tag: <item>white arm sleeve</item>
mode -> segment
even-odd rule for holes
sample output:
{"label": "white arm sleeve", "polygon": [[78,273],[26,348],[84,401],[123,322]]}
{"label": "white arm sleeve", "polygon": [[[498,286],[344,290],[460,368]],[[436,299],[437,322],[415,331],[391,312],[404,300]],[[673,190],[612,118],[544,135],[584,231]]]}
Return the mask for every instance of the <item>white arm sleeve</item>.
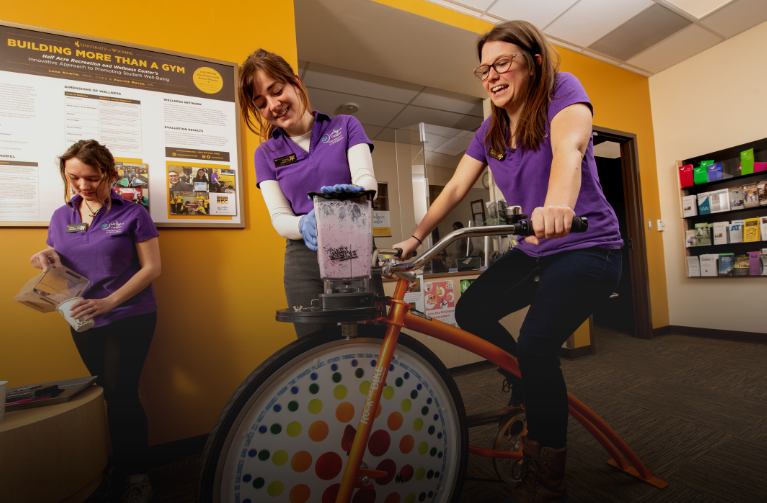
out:
{"label": "white arm sleeve", "polygon": [[367,190],[372,190],[377,191],[377,182],[374,171],[372,157],[369,144],[361,143],[353,147],[347,151],[347,157],[353,184],[362,186]]}
{"label": "white arm sleeve", "polygon": [[288,239],[299,240],[303,239],[299,226],[301,217],[294,214],[290,204],[283,192],[278,182],[274,180],[261,182],[260,186],[266,205],[271,217],[271,221],[273,226],[279,235]]}

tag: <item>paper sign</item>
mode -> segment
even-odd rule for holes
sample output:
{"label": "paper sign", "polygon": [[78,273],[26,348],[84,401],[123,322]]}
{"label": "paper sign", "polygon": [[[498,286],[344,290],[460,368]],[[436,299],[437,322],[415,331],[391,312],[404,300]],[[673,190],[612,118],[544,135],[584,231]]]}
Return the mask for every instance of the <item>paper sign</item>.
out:
{"label": "paper sign", "polygon": [[453,280],[447,280],[445,281],[437,281],[425,283],[424,299],[425,301],[425,313],[433,318],[455,326],[457,326],[455,319],[455,293],[453,289]]}
{"label": "paper sign", "polygon": [[236,202],[236,193],[210,193],[210,215],[236,215],[237,211]]}

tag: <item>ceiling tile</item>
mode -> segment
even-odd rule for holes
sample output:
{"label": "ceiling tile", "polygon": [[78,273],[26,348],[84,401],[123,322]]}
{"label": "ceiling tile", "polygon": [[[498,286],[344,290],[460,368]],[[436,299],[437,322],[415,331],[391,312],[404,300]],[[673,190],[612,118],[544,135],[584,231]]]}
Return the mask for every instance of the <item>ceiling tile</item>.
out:
{"label": "ceiling tile", "polygon": [[622,0],[618,2],[614,0],[582,0],[545,28],[545,33],[584,47],[590,45],[639,13],[654,5],[653,0]]}
{"label": "ceiling tile", "polygon": [[429,133],[447,138],[451,138],[455,136],[463,133],[463,131],[457,130],[453,128],[449,127],[445,127],[439,126],[432,124],[424,124],[424,129],[427,134]]}
{"label": "ceiling tile", "polygon": [[593,44],[589,48],[620,60],[625,61],[688,26],[691,22],[661,5],[657,4],[642,12]]}
{"label": "ceiling tile", "polygon": [[384,129],[383,127],[379,126],[375,126],[367,124],[362,124],[364,130],[369,139],[372,139],[376,137],[380,131]]}
{"label": "ceiling tile", "polygon": [[641,68],[637,67],[628,64],[624,64],[620,66],[622,68],[638,74],[647,77],[649,77],[653,75],[653,73]]}
{"label": "ceiling tile", "polygon": [[403,104],[369,98],[312,88],[308,88],[311,103],[312,107],[329,115],[334,116],[338,107],[343,104],[349,102],[353,102],[359,105],[359,111],[354,115],[361,123],[379,126],[385,126],[405,107]]}
{"label": "ceiling tile", "polygon": [[541,29],[545,27],[570,7],[578,1],[576,0],[547,0],[546,2],[525,0],[502,0],[495,3],[487,12],[507,20],[524,20],[529,22]]}
{"label": "ceiling tile", "polygon": [[453,126],[454,128],[472,132],[479,128],[483,121],[483,118],[473,116],[465,115]]}
{"label": "ceiling tile", "polygon": [[595,145],[593,148],[593,153],[595,157],[612,158],[610,159],[620,158],[621,156],[620,144],[616,142],[608,141]]}
{"label": "ceiling tile", "polygon": [[763,0],[737,0],[707,17],[701,20],[701,23],[727,38],[732,37],[761,23],[767,21],[767,1]]}
{"label": "ceiling tile", "polygon": [[703,17],[726,4],[730,3],[734,0],[665,0],[669,3],[683,10],[699,19]]}
{"label": "ceiling tile", "polygon": [[423,86],[363,73],[323,65],[315,63],[308,63],[303,80],[307,87],[336,91],[356,95],[403,103],[408,103],[422,90]]}
{"label": "ceiling tile", "polygon": [[464,117],[463,115],[451,112],[420,107],[412,106],[412,105],[405,108],[388,126],[394,128],[399,128],[417,124],[421,122],[447,127],[454,127],[456,123]]}
{"label": "ceiling tile", "polygon": [[425,137],[426,142],[425,145],[425,149],[428,151],[434,151],[442,145],[449,140],[449,138],[442,136],[426,132]]}
{"label": "ceiling tile", "polygon": [[440,153],[427,151],[425,156],[426,164],[447,167],[455,167],[458,163],[462,157],[462,156],[455,157],[455,156]]}
{"label": "ceiling tile", "polygon": [[692,25],[687,28],[652,47],[634,58],[630,59],[627,63],[647,70],[656,74],[701,52],[719,43],[722,39],[703,28],[696,25]]}
{"label": "ceiling tile", "polygon": [[425,107],[454,112],[462,114],[467,114],[479,105],[481,114],[481,99],[472,97],[435,88],[427,88],[416,97],[410,104]]}
{"label": "ceiling tile", "polygon": [[483,118],[484,117],[483,100],[480,99],[476,105],[472,109],[467,112],[467,115],[470,115]]}
{"label": "ceiling tile", "polygon": [[496,0],[455,0],[457,3],[465,5],[482,11],[486,11],[494,2]]}
{"label": "ceiling tile", "polygon": [[385,128],[375,136],[375,141],[383,141],[388,142],[395,143],[395,129],[389,128]]}
{"label": "ceiling tile", "polygon": [[560,40],[554,39],[549,39],[549,42],[556,46],[570,50],[579,53],[583,50],[583,47],[571,44]]}
{"label": "ceiling tile", "polygon": [[469,146],[473,138],[474,137],[466,137],[462,136],[457,136],[444,143],[435,150],[440,153],[445,153],[451,155],[457,155],[465,151]]}

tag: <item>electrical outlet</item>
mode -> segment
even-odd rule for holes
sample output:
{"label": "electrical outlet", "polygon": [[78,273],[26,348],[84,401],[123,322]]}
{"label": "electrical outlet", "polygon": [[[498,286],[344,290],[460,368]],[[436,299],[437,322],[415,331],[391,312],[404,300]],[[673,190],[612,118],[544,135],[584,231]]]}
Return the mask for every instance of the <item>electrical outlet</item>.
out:
{"label": "electrical outlet", "polygon": [[648,229],[652,230],[652,220],[650,219],[647,220],[648,228]]}
{"label": "electrical outlet", "polygon": [[664,231],[665,229],[665,225],[662,219],[658,219],[657,222],[657,230],[660,231]]}

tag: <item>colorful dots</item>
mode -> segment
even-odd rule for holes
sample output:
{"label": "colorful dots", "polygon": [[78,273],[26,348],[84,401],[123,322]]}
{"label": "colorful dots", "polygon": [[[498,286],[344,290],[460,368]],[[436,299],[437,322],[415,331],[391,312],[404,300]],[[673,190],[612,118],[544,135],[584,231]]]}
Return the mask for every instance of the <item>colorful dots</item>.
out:
{"label": "colorful dots", "polygon": [[428,398],[426,403],[430,405],[432,402],[432,398]]}
{"label": "colorful dots", "polygon": [[364,382],[360,383],[359,390],[361,394],[366,395],[367,395],[369,391],[370,383],[369,381],[362,381]]}
{"label": "colorful dots", "polygon": [[331,369],[334,373],[335,372],[338,370],[338,365],[334,363],[334,364],[331,365]]}
{"label": "colorful dots", "polygon": [[243,503],[252,503],[252,502],[249,498],[245,498],[247,499],[243,500]]}
{"label": "colorful dots", "polygon": [[414,446],[414,438],[410,435],[405,435],[400,442],[400,450],[403,454],[407,454],[411,452]]}
{"label": "colorful dots", "polygon": [[411,391],[410,396],[412,399],[416,399],[418,396],[418,392],[416,390],[412,390],[414,391]]}
{"label": "colorful dots", "polygon": [[374,456],[382,456],[387,452],[390,446],[391,440],[389,433],[385,430],[378,430],[371,435],[368,444],[368,451]]}
{"label": "colorful dots", "polygon": [[296,386],[293,386],[291,389],[291,393],[295,395],[296,394],[298,394],[299,390],[300,389]]}
{"label": "colorful dots", "polygon": [[265,434],[268,430],[268,427],[264,425],[263,425],[258,428],[259,433]]}
{"label": "colorful dots", "polygon": [[274,411],[276,412],[280,412],[281,410],[281,405],[279,404],[275,404],[273,408]]}
{"label": "colorful dots", "polygon": [[312,463],[312,456],[306,451],[299,451],[292,456],[291,463],[291,467],[295,472],[300,473],[304,472],[310,468]]}
{"label": "colorful dots", "polygon": [[429,491],[428,496],[428,498],[431,498],[433,495],[433,491]]}
{"label": "colorful dots", "polygon": [[352,499],[352,503],[375,503],[376,498],[376,494],[375,490],[371,484],[357,491]]}
{"label": "colorful dots", "polygon": [[348,402],[344,402],[339,404],[336,410],[336,417],[339,422],[346,423],[353,419],[355,413],[354,406]]}
{"label": "colorful dots", "polygon": [[422,480],[424,478],[425,474],[426,473],[424,468],[422,467],[420,468],[418,468],[415,473],[415,479],[418,481]]}
{"label": "colorful dots", "polygon": [[418,452],[420,455],[424,455],[428,450],[428,444],[425,442],[421,442],[418,447]]}
{"label": "colorful dots", "polygon": [[404,382],[402,378],[397,378],[395,381],[395,385],[398,387],[400,387],[402,386]]}
{"label": "colorful dots", "polygon": [[388,428],[392,431],[396,431],[402,426],[403,422],[403,417],[401,413],[397,411],[395,411],[388,416],[387,423]]}
{"label": "colorful dots", "polygon": [[310,439],[315,442],[320,442],[324,440],[327,436],[329,431],[328,425],[323,421],[316,421],[310,425],[308,432]]}
{"label": "colorful dots", "polygon": [[274,453],[272,457],[272,461],[274,465],[278,466],[282,466],[287,463],[289,457],[286,451],[281,450]]}
{"label": "colorful dots", "polygon": [[259,460],[264,461],[266,461],[270,456],[270,452],[267,450],[261,450],[258,454],[258,456]]}
{"label": "colorful dots", "polygon": [[292,412],[293,412],[297,411],[298,407],[298,403],[295,401],[291,401],[288,405],[288,409]]}
{"label": "colorful dots", "polygon": [[433,470],[429,470],[426,475],[427,479],[432,479],[434,476],[434,472]]}
{"label": "colorful dots", "polygon": [[359,360],[353,359],[351,363],[352,367],[357,367],[359,363],[358,361]]}
{"label": "colorful dots", "polygon": [[312,383],[309,388],[310,393],[313,394],[317,394],[319,391],[319,385],[315,383]]}
{"label": "colorful dots", "polygon": [[437,435],[437,438],[440,439],[441,439],[443,434],[441,433],[443,432],[439,432]]}
{"label": "colorful dots", "polygon": [[243,482],[248,483],[251,481],[252,477],[250,474],[245,474],[242,478]]}
{"label": "colorful dots", "polygon": [[355,372],[355,376],[358,378],[362,378],[364,375],[364,371],[362,368],[358,368]]}
{"label": "colorful dots", "polygon": [[248,456],[251,457],[251,458],[256,456],[257,455],[257,451],[254,449],[250,449],[248,452]]}
{"label": "colorful dots", "polygon": [[309,403],[307,407],[308,411],[312,414],[317,414],[321,412],[323,407],[323,404],[321,400],[317,399],[312,399]]}
{"label": "colorful dots", "polygon": [[413,423],[413,428],[415,432],[421,431],[424,425],[423,419],[419,418],[416,418]]}
{"label": "colorful dots", "polygon": [[430,451],[430,456],[433,457],[437,454],[437,450],[436,447],[433,447]]}
{"label": "colorful dots", "polygon": [[327,488],[324,492],[322,496],[321,503],[335,503],[338,493],[340,489],[340,484],[333,484]]}
{"label": "colorful dots", "polygon": [[343,385],[339,385],[334,388],[334,389],[333,393],[335,398],[339,400],[340,400],[344,399],[347,395],[348,392],[346,387]]}
{"label": "colorful dots", "polygon": [[293,438],[297,437],[302,431],[302,427],[300,423],[295,421],[290,423],[289,423],[286,429],[286,431],[287,435]]}
{"label": "colorful dots", "polygon": [[259,489],[263,487],[265,484],[265,483],[264,479],[259,477],[259,478],[254,479],[253,484],[252,484],[255,489]]}
{"label": "colorful dots", "polygon": [[310,377],[312,381],[316,381],[318,378],[318,374],[314,372],[312,372],[310,376]]}
{"label": "colorful dots", "polygon": [[438,471],[436,471],[434,475],[435,478],[439,478],[440,472]]}
{"label": "colorful dots", "polygon": [[311,495],[311,490],[307,485],[303,484],[299,484],[292,488],[289,494],[289,499],[290,503],[306,503],[309,499]]}
{"label": "colorful dots", "polygon": [[375,367],[377,362],[375,361],[377,360],[371,360],[370,363],[371,367]]}
{"label": "colorful dots", "polygon": [[411,493],[406,496],[404,503],[414,503],[416,499],[416,495],[413,493]]}
{"label": "colorful dots", "polygon": [[406,483],[410,481],[412,479],[414,472],[414,468],[410,465],[406,465],[401,468],[400,473],[400,477],[402,481],[402,483]]}
{"label": "colorful dots", "polygon": [[433,420],[436,421],[439,419],[439,415],[435,413],[433,417]]}
{"label": "colorful dots", "polygon": [[386,498],[384,502],[385,503],[400,503],[401,501],[400,495],[397,493],[390,493]]}
{"label": "colorful dots", "polygon": [[410,399],[406,399],[402,401],[401,406],[401,410],[406,413],[410,411],[412,407],[412,403]]}
{"label": "colorful dots", "polygon": [[333,374],[332,378],[333,382],[337,383],[341,381],[342,379],[342,375],[339,373],[337,372]]}
{"label": "colorful dots", "polygon": [[426,497],[426,493],[425,492],[421,492],[418,498],[419,502],[421,502],[425,501]]}
{"label": "colorful dots", "polygon": [[441,452],[439,452],[437,457],[441,459],[443,457],[443,453]]}
{"label": "colorful dots", "polygon": [[282,429],[281,425],[276,423],[272,425],[270,429],[271,433],[276,435],[277,434],[281,433]]}
{"label": "colorful dots", "polygon": [[428,428],[428,434],[431,435],[435,432],[435,427],[433,425]]}
{"label": "colorful dots", "polygon": [[270,496],[275,497],[281,495],[284,490],[284,484],[279,481],[271,482],[267,488],[267,492]]}
{"label": "colorful dots", "polygon": [[380,485],[385,485],[392,481],[396,475],[397,472],[396,467],[396,463],[390,459],[386,459],[379,463],[375,470],[384,471],[388,474],[386,476],[375,479],[375,484]]}
{"label": "colorful dots", "polygon": [[409,372],[405,372],[404,376],[403,376],[405,380],[409,379],[410,375]]}
{"label": "colorful dots", "polygon": [[389,371],[391,371],[389,372],[394,371],[395,366],[393,365],[395,364],[390,364]]}
{"label": "colorful dots", "polygon": [[420,391],[422,388],[422,384],[419,383],[416,387],[416,389]]}
{"label": "colorful dots", "polygon": [[340,472],[342,468],[342,459],[336,452],[328,452],[321,455],[315,464],[315,472],[318,477],[323,480],[330,480],[336,477]]}
{"label": "colorful dots", "polygon": [[383,391],[382,395],[384,399],[389,400],[394,397],[394,388],[390,386],[386,386]]}
{"label": "colorful dots", "polygon": [[425,406],[421,409],[421,411],[422,415],[426,416],[429,412],[429,407]]}

